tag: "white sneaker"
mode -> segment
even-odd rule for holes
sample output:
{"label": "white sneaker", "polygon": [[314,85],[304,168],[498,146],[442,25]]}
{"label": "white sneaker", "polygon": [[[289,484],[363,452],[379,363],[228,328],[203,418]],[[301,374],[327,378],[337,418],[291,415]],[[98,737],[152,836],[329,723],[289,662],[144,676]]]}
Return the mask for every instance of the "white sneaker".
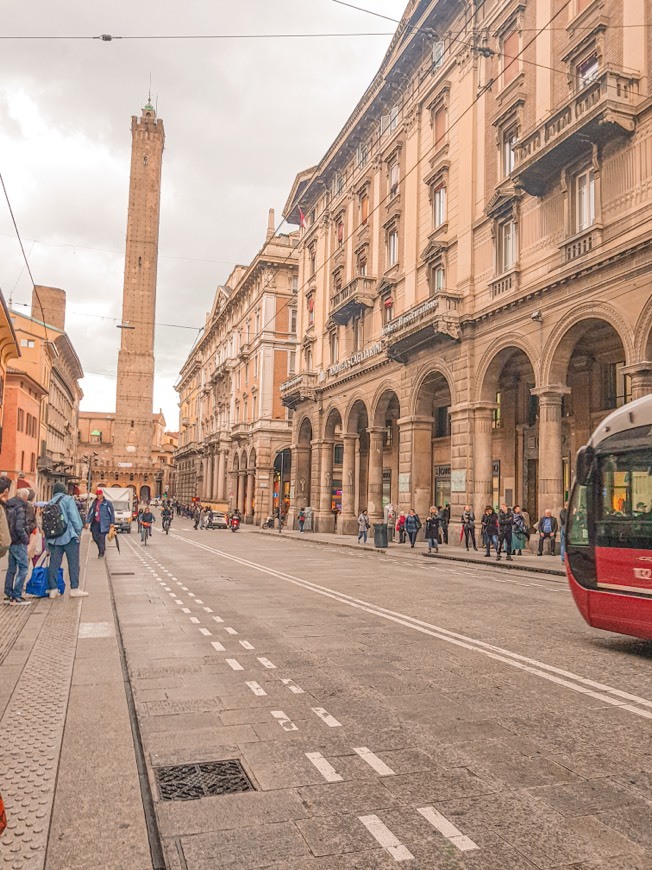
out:
{"label": "white sneaker", "polygon": [[59,597],[60,597],[60,593],[58,589],[54,588],[49,590],[48,595],[49,599],[55,599]]}
{"label": "white sneaker", "polygon": [[69,595],[71,597],[88,597],[89,593],[78,588],[76,589],[71,589]]}

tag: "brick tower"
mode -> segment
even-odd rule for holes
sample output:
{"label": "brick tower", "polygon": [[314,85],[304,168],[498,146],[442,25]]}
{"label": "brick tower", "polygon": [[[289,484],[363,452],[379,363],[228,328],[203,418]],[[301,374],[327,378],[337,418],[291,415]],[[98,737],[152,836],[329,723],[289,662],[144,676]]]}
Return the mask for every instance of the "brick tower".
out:
{"label": "brick tower", "polygon": [[132,116],[132,148],[124,277],[121,344],[118,361],[116,411],[113,458],[120,471],[147,475],[151,483],[153,435],[154,341],[162,159],[164,146],[164,129],[162,120],[158,119],[149,99],[139,118]]}

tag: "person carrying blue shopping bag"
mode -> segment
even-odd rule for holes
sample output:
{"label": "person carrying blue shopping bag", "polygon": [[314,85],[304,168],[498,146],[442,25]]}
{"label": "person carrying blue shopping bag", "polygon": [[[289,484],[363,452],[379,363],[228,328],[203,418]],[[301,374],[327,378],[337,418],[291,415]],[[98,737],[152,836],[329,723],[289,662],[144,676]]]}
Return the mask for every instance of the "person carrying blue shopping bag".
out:
{"label": "person carrying blue shopping bag", "polygon": [[42,523],[50,558],[48,573],[49,598],[58,598],[60,593],[57,587],[57,577],[65,553],[67,561],[70,584],[70,597],[86,597],[88,593],[79,589],[80,567],[80,541],[83,524],[79,511],[72,496],[66,494],[66,487],[62,482],[54,485],[54,496],[44,507],[42,513]]}

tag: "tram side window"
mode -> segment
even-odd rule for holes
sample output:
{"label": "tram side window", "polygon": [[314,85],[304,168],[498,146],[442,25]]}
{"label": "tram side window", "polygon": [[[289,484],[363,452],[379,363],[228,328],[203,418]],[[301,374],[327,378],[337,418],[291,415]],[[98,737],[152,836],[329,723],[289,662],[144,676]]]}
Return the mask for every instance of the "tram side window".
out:
{"label": "tram side window", "polygon": [[587,511],[587,498],[588,490],[591,485],[590,479],[586,485],[578,485],[574,490],[572,503],[570,506],[569,521],[568,544],[574,546],[583,546],[585,547],[589,545],[589,531]]}
{"label": "tram side window", "polygon": [[597,530],[597,545],[634,548],[650,549],[652,538],[652,457],[648,450],[637,450],[619,454],[606,455],[600,459],[601,481]]}

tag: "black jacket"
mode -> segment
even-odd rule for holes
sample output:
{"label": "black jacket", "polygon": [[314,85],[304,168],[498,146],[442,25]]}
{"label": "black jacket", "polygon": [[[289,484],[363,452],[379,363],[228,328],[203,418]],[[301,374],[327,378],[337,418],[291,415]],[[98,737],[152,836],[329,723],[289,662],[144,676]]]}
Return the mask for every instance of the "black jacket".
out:
{"label": "black jacket", "polygon": [[437,539],[440,526],[440,517],[437,515],[430,515],[426,518],[425,525],[425,538]]}
{"label": "black jacket", "polygon": [[498,517],[494,510],[489,514],[483,513],[481,524],[484,532],[489,535],[498,535]]}
{"label": "black jacket", "polygon": [[27,513],[27,503],[17,496],[6,502],[7,516],[11,537],[11,544],[29,544],[29,539]]}
{"label": "black jacket", "polygon": [[508,509],[507,511],[500,510],[498,514],[498,522],[500,531],[504,533],[508,531],[513,527],[514,521],[514,516],[511,510]]}
{"label": "black jacket", "polygon": [[467,528],[472,528],[475,524],[475,516],[473,510],[469,511],[463,511],[461,518],[462,524]]}

